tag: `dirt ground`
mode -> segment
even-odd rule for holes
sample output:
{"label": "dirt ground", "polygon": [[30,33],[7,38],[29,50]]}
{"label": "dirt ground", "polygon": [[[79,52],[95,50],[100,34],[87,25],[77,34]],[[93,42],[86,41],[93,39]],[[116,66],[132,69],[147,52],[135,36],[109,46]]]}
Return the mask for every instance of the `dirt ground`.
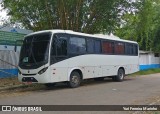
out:
{"label": "dirt ground", "polygon": [[[64,84],[58,84],[54,87],[52,88],[48,88],[41,84],[25,85],[21,85],[21,83],[17,82],[16,83],[17,79],[1,80],[1,87],[2,89],[4,85],[14,85],[18,84],[21,87],[0,90],[0,105],[55,105],[160,105],[160,73],[156,74],[153,74],[141,76],[128,77],[127,76],[123,82],[114,82],[110,79],[106,79],[102,81],[97,82],[92,80],[88,81],[85,81],[79,88],[75,88],[73,89],[69,88]],[[89,112],[77,112],[75,113],[78,114],[95,114],[99,113],[102,114],[106,113],[117,114],[115,113],[124,114],[159,114],[160,112],[156,111],[155,112],[151,111],[145,112],[140,111],[130,112],[98,112],[93,111]],[[56,114],[60,114],[64,112],[62,112],[53,112]],[[66,112],[69,114],[74,114],[75,112]],[[48,113],[52,113],[50,112],[45,112]]]}

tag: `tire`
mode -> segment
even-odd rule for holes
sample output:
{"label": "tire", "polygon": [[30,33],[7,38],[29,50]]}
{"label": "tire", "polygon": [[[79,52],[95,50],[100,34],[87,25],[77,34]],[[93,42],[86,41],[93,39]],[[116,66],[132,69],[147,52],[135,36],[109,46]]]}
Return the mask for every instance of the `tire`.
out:
{"label": "tire", "polygon": [[57,84],[53,83],[46,83],[45,86],[48,87],[53,87]]}
{"label": "tire", "polygon": [[119,82],[123,81],[125,74],[123,69],[121,67],[118,71],[117,76],[115,76],[115,81]]}
{"label": "tire", "polygon": [[71,73],[70,77],[70,81],[68,82],[68,86],[71,88],[75,88],[80,86],[81,80],[80,74],[77,72],[75,71]]}
{"label": "tire", "polygon": [[94,78],[95,81],[103,81],[104,79],[104,77],[100,77],[98,78]]}

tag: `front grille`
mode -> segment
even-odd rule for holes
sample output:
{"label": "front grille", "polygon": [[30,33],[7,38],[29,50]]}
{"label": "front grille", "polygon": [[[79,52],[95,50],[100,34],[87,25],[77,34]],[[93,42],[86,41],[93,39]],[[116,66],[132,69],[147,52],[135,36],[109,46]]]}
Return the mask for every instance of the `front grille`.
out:
{"label": "front grille", "polygon": [[22,80],[22,82],[39,82],[33,77],[23,77]]}
{"label": "front grille", "polygon": [[21,75],[28,76],[32,76],[37,74],[23,74]]}

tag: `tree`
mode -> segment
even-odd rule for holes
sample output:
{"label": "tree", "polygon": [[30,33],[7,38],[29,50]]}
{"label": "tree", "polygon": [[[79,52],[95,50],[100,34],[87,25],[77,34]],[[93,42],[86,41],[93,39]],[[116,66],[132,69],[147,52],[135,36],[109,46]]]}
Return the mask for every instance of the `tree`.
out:
{"label": "tree", "polygon": [[5,9],[8,9],[8,15],[10,15],[13,21],[17,21],[22,23],[25,28],[35,30],[33,31],[48,29],[71,29],[71,30],[83,32],[88,33],[111,32],[115,30],[115,28],[119,27],[120,26],[119,22],[121,21],[121,15],[122,13],[127,11],[131,4],[130,0],[15,0],[17,1],[9,0],[2,0],[2,4],[3,4]]}
{"label": "tree", "polygon": [[[130,39],[134,40],[138,42],[140,46],[140,49],[145,50],[152,50],[154,51],[156,46],[160,47],[157,43],[157,37],[156,39],[158,32],[156,31],[159,31],[160,19],[160,1],[158,0],[141,0],[135,4],[137,7],[137,11],[133,13],[127,13],[123,15],[123,18],[122,18],[125,23],[122,27],[117,29],[116,32],[116,34],[126,39]],[[160,48],[159,49],[160,51]]]}

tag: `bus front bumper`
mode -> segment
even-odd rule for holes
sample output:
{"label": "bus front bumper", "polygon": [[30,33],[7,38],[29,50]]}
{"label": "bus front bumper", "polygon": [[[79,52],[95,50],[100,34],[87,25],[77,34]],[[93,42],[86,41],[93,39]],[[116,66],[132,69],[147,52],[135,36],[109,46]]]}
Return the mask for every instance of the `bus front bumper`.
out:
{"label": "bus front bumper", "polygon": [[29,75],[27,76],[22,74],[18,74],[18,80],[23,83],[46,83],[50,82],[50,78],[48,74],[47,76],[46,73],[44,73],[40,75],[39,74],[33,75]]}

